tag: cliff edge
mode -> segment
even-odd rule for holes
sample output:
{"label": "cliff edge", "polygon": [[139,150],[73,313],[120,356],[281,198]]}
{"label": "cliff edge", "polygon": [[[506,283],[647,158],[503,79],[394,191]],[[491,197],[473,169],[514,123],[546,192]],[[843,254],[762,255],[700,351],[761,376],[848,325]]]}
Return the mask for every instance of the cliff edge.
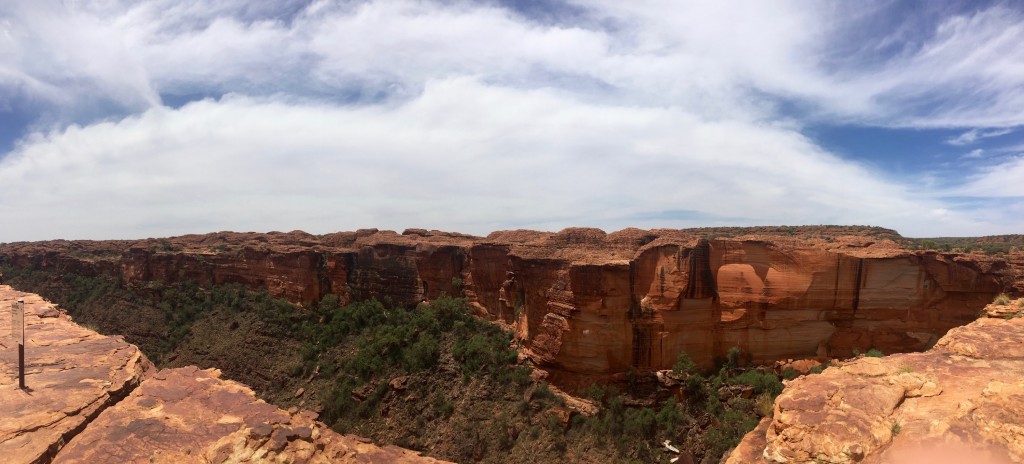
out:
{"label": "cliff edge", "polygon": [[1024,345],[1024,298],[1001,305],[989,305],[977,321],[951,330],[926,352],[899,354],[878,358],[864,357],[834,365],[818,375],[807,375],[789,382],[774,404],[774,414],[746,436],[728,459],[728,464],[767,463],[960,463],[999,464],[1024,462]]}
{"label": "cliff edge", "polygon": [[[339,435],[317,420],[314,412],[294,410],[285,411],[256,398],[252,390],[239,383],[219,378],[219,370],[189,367],[157,371],[136,346],[127,343],[120,337],[104,336],[74,323],[71,318],[38,296],[0,285],[0,450],[4,462],[19,463],[135,462],[206,463],[261,461],[290,462],[428,463],[441,462],[395,446],[379,447],[360,437]],[[17,349],[11,338],[10,305],[20,297],[25,300],[26,350],[26,391],[18,388]]]}

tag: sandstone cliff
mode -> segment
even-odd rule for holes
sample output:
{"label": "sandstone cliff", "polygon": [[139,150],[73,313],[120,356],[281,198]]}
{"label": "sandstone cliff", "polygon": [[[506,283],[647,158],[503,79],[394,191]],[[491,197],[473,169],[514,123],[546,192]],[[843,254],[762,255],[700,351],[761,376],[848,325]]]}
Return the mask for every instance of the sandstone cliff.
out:
{"label": "sandstone cliff", "polygon": [[728,463],[943,463],[967,462],[988,464],[1024,462],[1024,348],[1020,343],[1024,336],[1024,303],[1022,299],[1007,305],[990,305],[986,310],[989,316],[950,331],[931,349],[922,353],[900,354],[879,358],[864,358],[843,362],[817,375],[809,375],[790,381],[775,403],[773,418],[763,420],[759,427],[747,435],[729,458]]}
{"label": "sandstone cliff", "polygon": [[423,230],[396,232],[369,230],[315,236],[301,232],[258,234],[229,232],[137,241],[63,241],[9,244],[0,248],[0,265],[53,272],[112,276],[127,286],[140,286],[152,281],[194,281],[204,286],[237,283],[300,303],[313,303],[327,294],[336,294],[344,301],[375,298],[409,306],[442,294],[464,293],[482,314],[513,327],[527,357],[563,380],[582,383],[631,372],[669,368],[682,351],[706,366],[736,345],[754,362],[814,356],[842,357],[874,347],[887,352],[922,350],[934,344],[948,329],[968,323],[995,294],[1020,283],[1019,271],[1004,261],[979,256],[906,251],[897,244],[898,234],[881,229],[824,228],[618,231],[609,235],[597,229],[567,229],[561,232],[505,231],[482,237]]}
{"label": "sandstone cliff", "polygon": [[[260,462],[333,462],[388,463],[440,462],[397,447],[378,447],[359,437],[339,435],[317,421],[315,413],[295,410],[283,411],[260,400],[244,385],[219,378],[219,372],[191,367],[157,371],[137,348],[118,337],[103,336],[75,324],[70,318],[36,295],[19,292],[0,284],[0,376],[0,452],[3,462],[20,463],[73,462],[165,462],[169,463]],[[26,391],[17,388],[17,350],[9,337],[11,320],[7,310],[18,297],[26,300]]]}

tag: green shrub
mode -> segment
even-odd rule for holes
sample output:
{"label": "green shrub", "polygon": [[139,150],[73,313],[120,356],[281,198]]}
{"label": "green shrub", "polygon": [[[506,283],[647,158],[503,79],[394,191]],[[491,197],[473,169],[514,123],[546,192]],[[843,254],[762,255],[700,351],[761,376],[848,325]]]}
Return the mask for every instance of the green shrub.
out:
{"label": "green shrub", "polygon": [[344,433],[346,428],[342,419],[354,411],[356,402],[352,397],[352,391],[355,386],[351,380],[345,380],[330,390],[323,402],[323,411],[320,417],[327,424],[331,425],[335,430]]}
{"label": "green shrub", "polygon": [[593,383],[583,390],[582,396],[593,401],[602,401],[605,395],[605,389]]}
{"label": "green shrub", "polygon": [[873,357],[878,358],[883,357],[886,355],[881,351],[877,349],[873,348],[868,350],[865,354],[866,357]]}
{"label": "green shrub", "polygon": [[698,374],[693,374],[686,379],[684,386],[684,391],[686,394],[688,402],[691,399],[698,401],[707,397],[707,389],[705,385],[706,379],[702,376]]}
{"label": "green shrub", "polygon": [[728,383],[735,385],[746,385],[754,387],[755,394],[768,393],[774,397],[782,392],[783,386],[780,380],[773,373],[756,370],[748,370],[735,377],[728,380]]}
{"label": "green shrub", "polygon": [[659,429],[667,432],[671,431],[684,422],[685,417],[681,408],[673,396],[661,406],[655,417]]}
{"label": "green shrub", "polygon": [[624,420],[622,429],[625,434],[632,436],[638,436],[652,438],[657,430],[657,420],[655,411],[651,408],[645,408],[635,409],[626,409],[624,416]]}
{"label": "green shrub", "polygon": [[446,418],[451,416],[454,412],[454,404],[442,395],[438,395],[435,399],[434,406],[434,411],[436,415]]}
{"label": "green shrub", "polygon": [[816,366],[812,367],[809,371],[810,373],[815,374],[820,374],[829,367],[831,366],[831,362],[826,362],[826,363]]}
{"label": "green shrub", "polygon": [[708,429],[704,436],[708,446],[708,450],[706,456],[720,457],[728,450],[736,446],[745,434],[755,428],[757,424],[756,419],[739,411],[734,410],[730,410],[721,415],[718,425],[714,425]]}
{"label": "green shrub", "polygon": [[1008,305],[1011,303],[1011,299],[1006,293],[1002,293],[997,295],[993,301],[993,304],[1000,305]]}
{"label": "green shrub", "polygon": [[689,357],[687,353],[683,352],[678,357],[672,369],[673,374],[680,376],[693,374],[697,372],[697,364]]}
{"label": "green shrub", "polygon": [[437,362],[440,352],[440,347],[438,342],[433,336],[428,333],[420,336],[418,340],[407,349],[404,354],[405,365],[409,371],[414,372],[421,371],[433,367]]}
{"label": "green shrub", "polygon": [[453,357],[460,362],[465,375],[480,371],[495,372],[515,362],[517,355],[510,347],[510,334],[503,333],[499,330],[486,333],[473,335],[468,338],[458,338],[453,346]]}
{"label": "green shrub", "polygon": [[740,358],[742,353],[740,348],[737,346],[733,346],[727,351],[726,358],[726,362],[725,367],[729,369],[734,369],[740,367]]}
{"label": "green shrub", "polygon": [[554,402],[559,399],[550,388],[548,382],[541,381],[533,391],[531,394],[531,400],[537,400],[541,402]]}
{"label": "green shrub", "polygon": [[714,415],[720,415],[725,411],[717,388],[708,388],[704,404],[704,408],[707,413]]}

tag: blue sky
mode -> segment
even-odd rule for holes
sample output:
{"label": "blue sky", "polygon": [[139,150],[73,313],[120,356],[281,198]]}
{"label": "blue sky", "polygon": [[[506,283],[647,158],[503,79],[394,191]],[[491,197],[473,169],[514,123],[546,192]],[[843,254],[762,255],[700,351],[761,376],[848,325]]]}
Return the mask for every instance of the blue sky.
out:
{"label": "blue sky", "polygon": [[315,233],[362,228],[432,228],[481,234],[511,227],[554,230],[572,226],[657,228],[727,225],[867,224],[893,228],[910,237],[1024,233],[1024,46],[1024,9],[1016,2],[703,2],[590,0],[384,1],[13,0],[0,4],[0,218],[0,240],[140,238],[222,230],[304,230]]}

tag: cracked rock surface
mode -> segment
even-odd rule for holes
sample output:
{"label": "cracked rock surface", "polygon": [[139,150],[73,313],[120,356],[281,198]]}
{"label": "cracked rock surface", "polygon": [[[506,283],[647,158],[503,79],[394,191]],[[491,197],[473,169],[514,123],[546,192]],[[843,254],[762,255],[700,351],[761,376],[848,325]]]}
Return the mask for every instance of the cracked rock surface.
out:
{"label": "cracked rock surface", "polygon": [[[16,291],[8,286],[0,285],[0,460],[7,462],[48,462],[59,449],[102,411],[125,396],[156,369],[137,347],[126,342],[120,337],[103,336],[80,326],[39,296]],[[26,361],[26,391],[18,388],[17,346],[11,336],[11,303],[22,297],[25,301]]]}
{"label": "cracked rock surface", "polygon": [[[340,435],[316,420],[316,413],[294,410],[285,411],[258,399],[250,388],[237,382],[221,379],[219,369],[202,370],[193,366],[158,371],[137,347],[118,337],[104,336],[74,323],[71,318],[38,296],[0,285],[0,463],[125,463],[146,462],[185,463],[268,462],[308,463],[422,463],[441,462],[396,446],[378,446],[360,437]],[[10,306],[20,297],[25,301],[27,391],[18,388],[17,346],[11,336]]]}
{"label": "cracked rock surface", "polygon": [[[953,329],[928,351],[846,361],[817,375],[807,375],[790,382],[775,402],[774,415],[745,437],[729,458],[728,463],[883,463],[904,464],[924,462],[940,464],[958,462],[996,464],[1024,462],[1024,322],[1019,311],[1015,314],[981,318],[965,326]],[[1024,308],[1014,301],[1011,308]],[[988,315],[996,313],[990,305]]]}
{"label": "cracked rock surface", "polygon": [[54,463],[136,462],[197,463],[258,462],[321,463],[406,463],[441,462],[398,447],[380,447],[358,437],[339,435],[317,420],[314,412],[293,410],[285,411],[256,398],[251,389],[237,382],[220,379],[218,370],[187,367],[161,370],[115,407],[104,412],[79,436],[59,453]]}

